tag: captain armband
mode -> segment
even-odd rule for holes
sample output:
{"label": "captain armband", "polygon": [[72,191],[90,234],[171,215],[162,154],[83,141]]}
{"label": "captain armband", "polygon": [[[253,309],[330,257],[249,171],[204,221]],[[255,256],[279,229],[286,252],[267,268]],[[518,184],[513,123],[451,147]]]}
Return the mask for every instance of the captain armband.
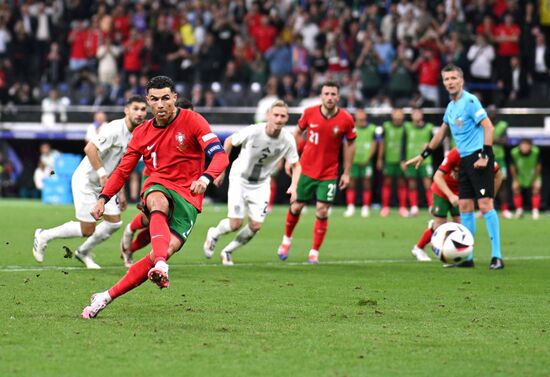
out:
{"label": "captain armband", "polygon": [[215,154],[220,152],[224,152],[224,149],[222,144],[218,141],[208,145],[205,150],[205,154],[207,158],[212,158]]}

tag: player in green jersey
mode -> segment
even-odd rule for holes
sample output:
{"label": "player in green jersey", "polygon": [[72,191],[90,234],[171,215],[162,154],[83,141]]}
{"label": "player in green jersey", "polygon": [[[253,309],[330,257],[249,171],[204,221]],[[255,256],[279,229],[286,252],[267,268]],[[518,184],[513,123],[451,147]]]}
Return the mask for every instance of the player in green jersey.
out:
{"label": "player in green jersey", "polygon": [[361,217],[368,217],[372,200],[371,183],[373,172],[372,159],[376,151],[376,139],[375,135],[376,125],[368,122],[367,113],[362,109],[358,109],[355,114],[355,124],[357,136],[356,142],[356,149],[350,176],[350,182],[346,192],[346,201],[347,207],[344,216],[349,217],[353,216],[355,211],[355,205],[357,181],[362,179],[362,200]]}
{"label": "player in green jersey", "polygon": [[537,146],[533,146],[531,139],[522,139],[517,147],[513,148],[511,152],[512,160],[510,168],[511,175],[513,180],[512,185],[514,204],[516,208],[515,217],[520,218],[523,214],[523,192],[531,189],[532,213],[533,219],[538,220],[540,215],[539,213],[541,198],[541,173],[542,167],[540,161],[540,150]]}
{"label": "player in green jersey", "polygon": [[389,215],[392,189],[392,179],[397,179],[399,209],[400,215],[404,217],[408,217],[409,213],[406,207],[407,195],[406,185],[401,164],[404,159],[404,114],[402,108],[394,108],[391,116],[391,120],[383,123],[383,139],[378,149],[377,168],[383,170],[384,178],[382,190],[382,208],[380,214],[383,218]]}
{"label": "player in green jersey", "polygon": [[[508,122],[500,118],[494,105],[491,105],[487,107],[488,116],[493,120],[494,127],[493,140],[493,149],[495,160],[498,164],[502,173],[503,179],[505,181],[508,177],[505,151],[505,147],[508,141],[507,132],[508,126]],[[501,188],[498,192],[498,196],[500,203],[501,213],[504,218],[510,219],[513,217],[512,213],[509,209],[509,192],[507,184],[503,182]]]}
{"label": "player in green jersey", "polygon": [[[418,192],[417,181],[420,177],[423,183],[426,200],[428,207],[432,207],[433,200],[431,188],[433,169],[431,156],[428,156],[423,162],[417,170],[414,166],[406,166],[402,161],[402,168],[405,172],[405,176],[407,180],[409,203],[411,207],[410,215],[415,217],[418,213]],[[406,160],[413,158],[416,154],[418,150],[422,150],[427,146],[433,135],[433,124],[424,122],[424,114],[422,109],[416,108],[412,111],[411,117],[412,121],[405,123],[405,134]]]}

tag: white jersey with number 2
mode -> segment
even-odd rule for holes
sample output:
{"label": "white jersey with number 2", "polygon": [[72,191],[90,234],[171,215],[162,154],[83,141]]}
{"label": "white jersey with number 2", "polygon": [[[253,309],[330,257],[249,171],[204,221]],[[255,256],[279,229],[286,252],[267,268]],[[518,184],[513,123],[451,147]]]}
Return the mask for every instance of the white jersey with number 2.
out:
{"label": "white jersey with number 2", "polygon": [[283,158],[290,164],[298,162],[299,158],[294,137],[290,132],[283,128],[277,138],[269,137],[266,132],[266,123],[258,123],[246,127],[231,136],[232,146],[241,146],[241,150],[239,156],[233,163],[230,174],[230,179],[240,178],[242,182],[249,184],[263,184],[271,175],[275,170],[279,161]]}

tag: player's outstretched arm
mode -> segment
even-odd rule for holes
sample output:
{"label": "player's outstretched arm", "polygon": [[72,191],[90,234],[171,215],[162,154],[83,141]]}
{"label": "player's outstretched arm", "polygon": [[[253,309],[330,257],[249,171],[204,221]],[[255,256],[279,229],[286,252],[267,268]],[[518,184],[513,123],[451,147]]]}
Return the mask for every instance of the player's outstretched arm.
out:
{"label": "player's outstretched arm", "polygon": [[435,149],[439,146],[447,134],[449,126],[445,123],[442,123],[440,127],[429,142],[427,147],[420,154],[409,160],[405,162],[406,166],[414,165],[417,170],[422,163],[433,151]]}

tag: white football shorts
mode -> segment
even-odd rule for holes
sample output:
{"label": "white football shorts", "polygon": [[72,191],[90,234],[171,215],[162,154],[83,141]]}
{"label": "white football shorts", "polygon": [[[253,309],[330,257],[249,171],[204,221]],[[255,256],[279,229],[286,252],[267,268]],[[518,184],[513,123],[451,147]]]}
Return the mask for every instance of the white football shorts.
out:
{"label": "white football shorts", "polygon": [[270,181],[268,180],[258,185],[245,184],[240,178],[230,178],[230,181],[228,191],[228,217],[242,219],[247,216],[254,221],[259,222],[263,222],[267,213],[267,207],[269,202],[270,192]]}
{"label": "white football shorts", "polygon": [[[91,184],[86,180],[80,179],[77,177],[73,176],[72,183],[72,191],[75,210],[75,215],[78,220],[84,222],[97,222],[91,215],[90,212],[96,203],[101,192],[101,188]],[[119,199],[117,195],[114,195],[105,205],[105,215],[120,215],[121,212],[119,206]]]}

